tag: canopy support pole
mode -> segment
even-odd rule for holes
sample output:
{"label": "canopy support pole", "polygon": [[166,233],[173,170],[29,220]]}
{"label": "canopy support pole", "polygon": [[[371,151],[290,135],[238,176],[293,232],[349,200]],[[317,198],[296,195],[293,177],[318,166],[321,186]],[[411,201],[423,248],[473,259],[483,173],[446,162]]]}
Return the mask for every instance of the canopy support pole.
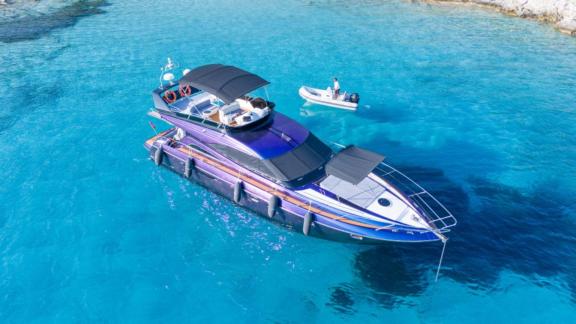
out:
{"label": "canopy support pole", "polygon": [[267,89],[267,86],[262,87],[264,88],[264,91],[266,96],[266,100],[269,102],[270,100]]}

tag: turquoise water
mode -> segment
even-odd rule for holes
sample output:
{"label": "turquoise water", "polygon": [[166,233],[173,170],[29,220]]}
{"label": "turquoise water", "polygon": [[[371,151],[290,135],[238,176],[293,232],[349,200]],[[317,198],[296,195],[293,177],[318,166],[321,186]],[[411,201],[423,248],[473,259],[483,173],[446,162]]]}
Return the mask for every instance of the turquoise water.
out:
{"label": "turquoise water", "polygon": [[[240,4],[234,1],[138,1],[131,0],[48,6],[41,20],[12,15],[0,21],[0,253],[0,322],[238,322],[499,322],[570,322],[576,315],[576,39],[562,35],[545,25],[471,8],[436,7],[399,1],[253,1]],[[441,245],[400,245],[366,248],[308,238],[276,226],[148,161],[142,142],[152,135],[145,112],[151,107],[150,90],[157,85],[160,67],[168,56],[189,67],[216,62],[236,65],[262,75],[273,83],[269,90],[279,110],[300,121],[325,140],[358,144],[385,154],[387,159],[438,195],[461,221],[448,243],[445,267],[437,284],[433,279]],[[363,107],[355,114],[303,105],[296,91],[301,84],[328,86],[332,76],[339,76],[342,87],[361,93]]]}

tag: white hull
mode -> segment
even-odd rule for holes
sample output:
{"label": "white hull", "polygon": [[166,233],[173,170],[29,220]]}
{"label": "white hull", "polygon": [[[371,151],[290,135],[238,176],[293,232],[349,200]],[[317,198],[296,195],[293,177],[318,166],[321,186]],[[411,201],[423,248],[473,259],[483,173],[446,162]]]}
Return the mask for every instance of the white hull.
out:
{"label": "white hull", "polygon": [[354,111],[358,108],[358,103],[348,102],[350,101],[344,101],[345,94],[341,94],[337,99],[333,98],[331,91],[302,86],[299,90],[299,95],[307,101],[315,104],[328,106],[336,108]]}

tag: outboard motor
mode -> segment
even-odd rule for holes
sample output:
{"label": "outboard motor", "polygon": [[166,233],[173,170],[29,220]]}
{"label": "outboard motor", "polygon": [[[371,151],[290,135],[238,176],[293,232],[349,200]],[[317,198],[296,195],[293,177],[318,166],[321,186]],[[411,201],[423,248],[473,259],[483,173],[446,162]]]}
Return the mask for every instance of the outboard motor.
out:
{"label": "outboard motor", "polygon": [[360,98],[358,93],[352,93],[350,96],[350,102],[354,103],[358,103]]}

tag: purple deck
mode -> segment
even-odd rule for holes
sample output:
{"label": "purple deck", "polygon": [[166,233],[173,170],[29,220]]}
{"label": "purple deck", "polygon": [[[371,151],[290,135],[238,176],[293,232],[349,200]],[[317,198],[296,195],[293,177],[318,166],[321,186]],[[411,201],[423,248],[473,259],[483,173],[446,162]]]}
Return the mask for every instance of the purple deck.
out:
{"label": "purple deck", "polygon": [[285,115],[276,112],[272,123],[268,126],[252,130],[248,130],[243,132],[231,133],[229,136],[234,139],[245,145],[258,154],[263,159],[267,159],[282,155],[303,143],[308,136],[309,131],[299,124]]}
{"label": "purple deck", "polygon": [[[243,150],[247,153],[251,151],[257,155],[262,159],[270,159],[281,155],[289,151],[303,143],[308,136],[309,131],[295,121],[280,113],[274,111],[273,122],[267,125],[259,127],[253,130],[247,130],[239,132],[232,132],[227,134],[228,141],[235,142],[233,145],[242,150],[241,146],[248,148]],[[183,129],[190,133],[200,135],[199,132],[205,128],[199,125],[179,119],[174,117],[163,115],[162,118],[174,125]],[[219,138],[216,142],[226,142],[225,138]],[[209,136],[207,132],[204,136]]]}

